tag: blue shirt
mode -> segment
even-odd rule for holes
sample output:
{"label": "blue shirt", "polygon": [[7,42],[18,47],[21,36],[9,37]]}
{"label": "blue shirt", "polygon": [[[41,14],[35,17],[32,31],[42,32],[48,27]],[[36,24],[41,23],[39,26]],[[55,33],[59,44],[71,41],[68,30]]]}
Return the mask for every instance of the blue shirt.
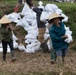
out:
{"label": "blue shirt", "polygon": [[54,24],[50,27],[49,31],[52,42],[53,47],[57,52],[57,50],[61,50],[67,48],[69,44],[64,41],[64,40],[66,40],[61,37],[65,35],[65,30],[64,25],[61,21],[59,24],[60,24],[60,27],[58,27]]}

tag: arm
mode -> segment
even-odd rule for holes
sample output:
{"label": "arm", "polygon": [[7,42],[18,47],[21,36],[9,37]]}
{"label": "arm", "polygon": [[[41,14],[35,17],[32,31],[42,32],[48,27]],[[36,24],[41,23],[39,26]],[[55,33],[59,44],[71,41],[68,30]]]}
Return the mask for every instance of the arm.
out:
{"label": "arm", "polygon": [[9,24],[9,27],[13,32],[14,28],[12,25],[13,24]]}
{"label": "arm", "polygon": [[54,31],[51,31],[49,32],[52,40],[58,42],[63,41],[65,40],[61,37],[63,36],[57,36],[55,32],[54,34]]}

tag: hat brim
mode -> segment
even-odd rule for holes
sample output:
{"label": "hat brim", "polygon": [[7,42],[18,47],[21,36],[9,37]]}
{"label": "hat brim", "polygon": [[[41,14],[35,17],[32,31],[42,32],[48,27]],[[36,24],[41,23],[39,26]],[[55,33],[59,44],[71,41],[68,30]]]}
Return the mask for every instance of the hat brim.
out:
{"label": "hat brim", "polygon": [[48,18],[48,23],[50,20],[50,22],[55,19],[58,18],[60,18],[60,20],[64,19],[64,17],[56,13],[52,13]]}
{"label": "hat brim", "polygon": [[60,18],[60,21],[64,19],[64,17],[60,16],[61,17],[57,17],[50,19],[48,19],[49,24],[51,21],[52,23],[54,19],[59,18]]}
{"label": "hat brim", "polygon": [[11,23],[11,21],[5,16],[3,16],[0,20],[0,24],[4,24]]}

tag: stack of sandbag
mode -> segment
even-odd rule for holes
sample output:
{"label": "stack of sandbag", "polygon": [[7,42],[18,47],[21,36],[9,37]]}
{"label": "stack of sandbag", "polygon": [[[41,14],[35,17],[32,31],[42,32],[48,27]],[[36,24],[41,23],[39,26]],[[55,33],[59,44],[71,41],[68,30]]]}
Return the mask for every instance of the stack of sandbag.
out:
{"label": "stack of sandbag", "polygon": [[[28,33],[25,37],[25,43],[27,43],[26,49],[25,52],[29,53],[33,53],[38,50],[39,50],[40,46],[41,43],[37,40],[37,38],[38,34],[37,36],[38,32],[34,31],[33,29],[30,33],[29,31],[29,35]],[[32,33],[31,34],[31,32],[32,32]]]}
{"label": "stack of sandbag", "polygon": [[28,53],[34,53],[40,49],[40,43],[37,39],[36,41],[30,42],[26,47],[26,48],[25,52]]}

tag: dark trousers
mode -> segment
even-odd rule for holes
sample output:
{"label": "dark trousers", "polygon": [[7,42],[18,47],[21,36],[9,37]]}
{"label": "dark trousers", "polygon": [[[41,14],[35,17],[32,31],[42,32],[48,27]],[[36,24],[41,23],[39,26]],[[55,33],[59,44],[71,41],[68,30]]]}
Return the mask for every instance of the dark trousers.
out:
{"label": "dark trousers", "polygon": [[3,59],[6,59],[7,47],[8,44],[9,46],[11,51],[15,50],[13,48],[13,41],[11,39],[11,42],[2,41],[3,53]]}

